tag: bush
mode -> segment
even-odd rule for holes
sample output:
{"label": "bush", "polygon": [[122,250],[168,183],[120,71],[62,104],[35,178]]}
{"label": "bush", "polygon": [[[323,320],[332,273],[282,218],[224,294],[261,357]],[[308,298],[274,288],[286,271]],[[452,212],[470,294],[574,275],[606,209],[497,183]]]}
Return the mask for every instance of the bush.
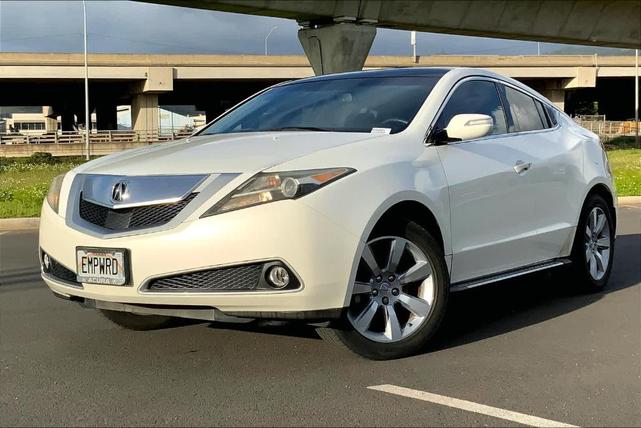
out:
{"label": "bush", "polygon": [[35,152],[29,157],[29,161],[35,164],[53,164],[57,163],[56,157],[55,159],[52,154],[47,152]]}
{"label": "bush", "polygon": [[0,202],[8,202],[13,200],[14,198],[14,194],[12,191],[4,189],[0,189]]}
{"label": "bush", "polygon": [[628,149],[637,148],[641,148],[637,145],[635,141],[635,137],[625,136],[616,137],[608,141],[604,141],[605,146],[607,150]]}

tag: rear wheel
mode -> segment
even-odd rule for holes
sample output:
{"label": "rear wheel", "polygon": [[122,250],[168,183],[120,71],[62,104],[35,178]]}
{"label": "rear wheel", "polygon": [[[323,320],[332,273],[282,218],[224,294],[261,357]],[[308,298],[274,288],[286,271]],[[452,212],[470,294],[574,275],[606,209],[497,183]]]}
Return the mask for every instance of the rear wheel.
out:
{"label": "rear wheel", "polygon": [[130,330],[145,331],[165,328],[171,326],[175,320],[171,317],[156,315],[142,315],[125,312],[105,310],[101,310],[102,314],[109,320],[122,327]]}
{"label": "rear wheel", "polygon": [[588,291],[600,291],[607,282],[611,272],[614,248],[614,225],[610,208],[605,200],[600,195],[592,195],[586,202],[577,229],[571,258],[572,262],[571,270],[578,281],[577,285],[582,289]]}
{"label": "rear wheel", "polygon": [[352,290],[350,305],[344,317],[342,328],[319,330],[321,337],[339,342],[358,354],[373,359],[386,359],[397,358],[413,354],[421,350],[436,331],[443,317],[447,300],[449,279],[442,251],[428,232],[415,222],[407,221],[397,228],[371,238],[362,251],[360,264]]}

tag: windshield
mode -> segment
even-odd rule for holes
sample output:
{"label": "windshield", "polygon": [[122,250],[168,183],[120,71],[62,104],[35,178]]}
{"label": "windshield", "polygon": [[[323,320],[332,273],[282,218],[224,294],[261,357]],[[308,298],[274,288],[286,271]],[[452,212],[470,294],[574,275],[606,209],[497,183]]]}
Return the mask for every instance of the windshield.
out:
{"label": "windshield", "polygon": [[347,78],[339,79],[303,81],[272,88],[249,100],[216,121],[199,133],[199,135],[246,132],[299,130],[353,132],[372,132],[372,128],[384,128],[377,132],[394,133],[404,130],[413,118],[438,80],[438,77],[411,76],[394,77]]}

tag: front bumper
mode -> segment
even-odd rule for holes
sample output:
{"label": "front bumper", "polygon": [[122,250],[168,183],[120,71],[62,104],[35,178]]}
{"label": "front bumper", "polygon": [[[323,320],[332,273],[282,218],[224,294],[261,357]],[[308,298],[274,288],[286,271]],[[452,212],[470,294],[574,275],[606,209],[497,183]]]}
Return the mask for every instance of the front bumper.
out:
{"label": "front bumper", "polygon": [[[170,230],[143,233],[123,237],[103,238],[92,236],[71,227],[45,203],[42,210],[40,230],[40,248],[72,272],[76,272],[76,250],[78,246],[128,249],[130,257],[130,280],[127,286],[84,284],[79,287],[45,274],[43,278],[52,291],[62,296],[73,296],[88,300],[144,305],[204,306],[240,316],[246,315],[301,313],[339,309],[345,307],[348,288],[359,244],[359,238],[300,201],[281,201],[196,220],[187,221]],[[290,267],[301,282],[300,287],[294,290],[220,291],[167,291],[157,292],[145,291],[146,286],[152,279],[180,273],[269,260],[280,260]]]}

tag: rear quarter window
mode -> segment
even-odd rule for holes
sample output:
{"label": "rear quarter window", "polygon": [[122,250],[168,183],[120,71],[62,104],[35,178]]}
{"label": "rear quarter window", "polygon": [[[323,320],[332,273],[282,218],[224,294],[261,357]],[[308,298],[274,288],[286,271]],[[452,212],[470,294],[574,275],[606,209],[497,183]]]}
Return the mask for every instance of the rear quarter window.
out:
{"label": "rear quarter window", "polygon": [[548,116],[543,105],[540,101],[536,100],[535,101],[536,107],[540,117],[543,123],[545,128],[549,128],[552,127],[549,120]]}
{"label": "rear quarter window", "polygon": [[552,127],[556,126],[558,123],[558,112],[553,108],[549,106],[545,106],[548,116],[549,119]]}

